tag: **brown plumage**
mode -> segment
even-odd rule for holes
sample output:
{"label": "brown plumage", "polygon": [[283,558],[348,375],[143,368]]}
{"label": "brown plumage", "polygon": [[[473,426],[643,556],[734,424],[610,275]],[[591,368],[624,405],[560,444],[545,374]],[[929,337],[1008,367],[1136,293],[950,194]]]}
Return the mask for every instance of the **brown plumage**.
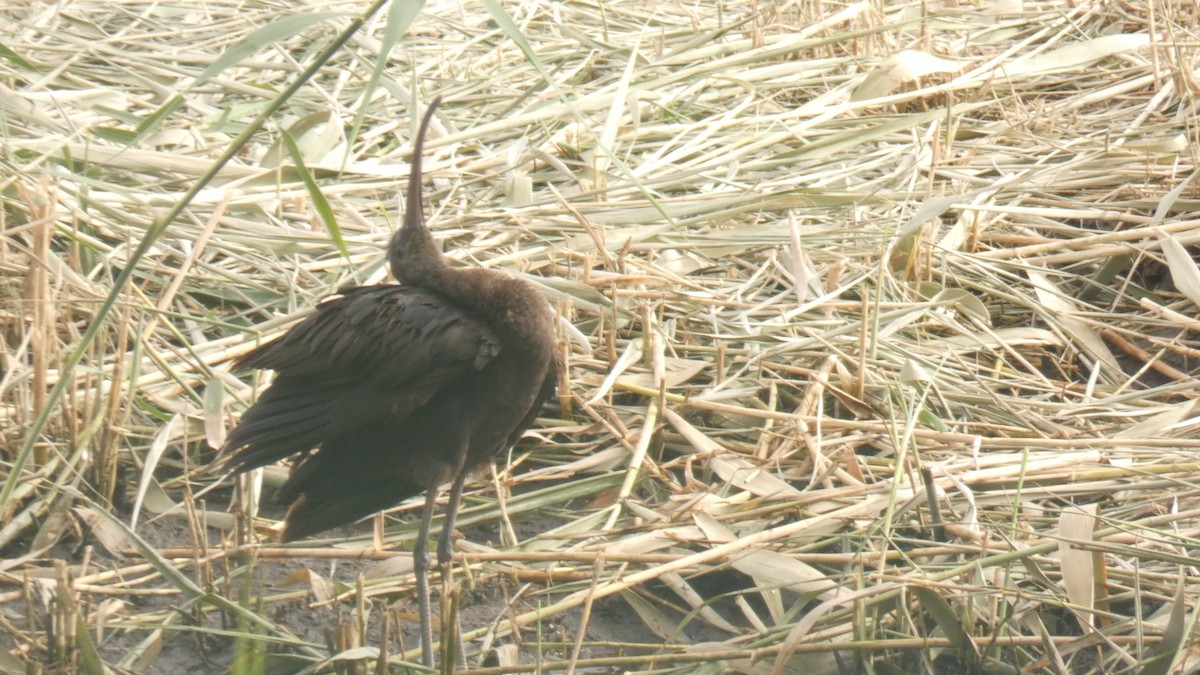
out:
{"label": "brown plumage", "polygon": [[446,569],[450,562],[450,537],[464,480],[518,440],[555,387],[554,317],[546,301],[530,283],[491,269],[451,269],[425,224],[421,191],[421,164],[424,136],[440,98],[433,101],[423,119],[414,146],[403,225],[388,244],[389,265],[400,284],[347,288],[318,305],[316,312],[280,338],[241,357],[234,367],[275,370],[275,381],[245,413],[223,449],[223,464],[238,473],[300,454],[278,498],[290,504],[281,540],[290,541],[360,519],[427,490],[426,507],[414,552],[422,614],[423,661],[432,664],[427,574],[427,537],[438,486],[453,484],[438,550],[439,563]]}

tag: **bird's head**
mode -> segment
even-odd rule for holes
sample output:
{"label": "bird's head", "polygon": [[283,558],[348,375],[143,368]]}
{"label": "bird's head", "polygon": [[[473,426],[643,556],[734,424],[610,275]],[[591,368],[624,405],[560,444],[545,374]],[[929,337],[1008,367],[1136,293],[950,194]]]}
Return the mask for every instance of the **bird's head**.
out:
{"label": "bird's head", "polygon": [[422,161],[424,140],[433,115],[442,100],[439,95],[430,102],[420,125],[413,147],[410,173],[403,224],[393,236],[388,247],[388,258],[393,276],[402,282],[409,283],[416,281],[446,266],[445,260],[436,242],[425,224],[422,193]]}

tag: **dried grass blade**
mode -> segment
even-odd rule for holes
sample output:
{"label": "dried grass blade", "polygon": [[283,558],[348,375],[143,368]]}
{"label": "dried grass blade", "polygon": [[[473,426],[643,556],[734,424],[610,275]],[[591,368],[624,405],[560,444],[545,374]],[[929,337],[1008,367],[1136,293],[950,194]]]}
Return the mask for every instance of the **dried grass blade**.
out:
{"label": "dried grass blade", "polygon": [[1141,664],[1139,675],[1165,675],[1176,671],[1175,667],[1182,655],[1183,650],[1187,643],[1186,635],[1195,629],[1196,619],[1194,611],[1189,620],[1187,608],[1189,603],[1185,591],[1184,577],[1181,573],[1176,583],[1176,590],[1167,625],[1163,633],[1161,642],[1151,650],[1147,658]]}
{"label": "dried grass blade", "polygon": [[[772,550],[747,548],[741,553],[732,557],[729,565],[766,586],[774,588],[782,587],[803,594],[812,594],[827,601],[839,596],[839,587],[826,573],[793,558]],[[693,516],[695,522],[711,541],[722,543],[735,543],[739,538],[734,532],[707,514],[700,512]]]}
{"label": "dried grass blade", "polygon": [[1047,275],[1030,270],[1027,274],[1034,288],[1038,299],[1045,310],[1074,341],[1081,350],[1098,361],[1105,369],[1107,373],[1115,375],[1121,372],[1119,363],[1097,332],[1085,322],[1075,317],[1076,310],[1065,294],[1052,283]]}
{"label": "dried grass blade", "polygon": [[1063,581],[1068,599],[1080,609],[1074,611],[1085,632],[1095,628],[1097,604],[1101,601],[1096,595],[1104,589],[1105,569],[1103,563],[1103,553],[1086,548],[1093,541],[1097,524],[1098,504],[1089,504],[1084,506],[1072,506],[1064,510],[1059,519],[1059,530],[1060,540],[1058,552],[1062,567]]}
{"label": "dried grass blade", "polygon": [[331,19],[343,16],[341,12],[317,12],[313,13],[301,13],[284,16],[256,30],[225,51],[200,73],[192,86],[198,86],[214,78],[225,70],[246,60],[267,46],[283,41],[296,35],[313,25]]}
{"label": "dried grass blade", "polygon": [[134,500],[131,517],[130,530],[136,530],[142,504],[148,490],[154,481],[154,474],[170,442],[181,436],[187,421],[183,415],[177,413],[156,435],[143,460],[143,465]]}

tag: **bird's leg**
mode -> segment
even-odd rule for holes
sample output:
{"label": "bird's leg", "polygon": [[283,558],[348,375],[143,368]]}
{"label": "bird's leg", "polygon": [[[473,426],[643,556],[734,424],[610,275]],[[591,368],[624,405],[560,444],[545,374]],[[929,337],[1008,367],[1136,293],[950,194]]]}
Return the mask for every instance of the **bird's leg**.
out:
{"label": "bird's leg", "polygon": [[417,539],[413,548],[413,560],[418,600],[421,636],[420,634],[422,652],[421,659],[424,666],[432,668],[434,663],[432,647],[432,620],[429,581],[429,571],[431,562],[428,549],[428,539],[437,497],[437,487],[432,487],[427,490],[425,505]]}
{"label": "bird's leg", "polygon": [[[440,535],[438,545],[437,555],[443,583],[443,598],[450,598],[450,588],[453,558],[451,549],[454,527],[465,483],[467,471],[460,471],[452,485]],[[453,631],[452,638],[457,647],[457,642],[460,632],[456,627]],[[460,647],[457,651],[460,657],[466,656]],[[450,631],[442,630],[443,640]]]}
{"label": "bird's leg", "polygon": [[437,553],[439,565],[445,575],[453,561],[451,550],[452,537],[458,510],[464,488],[467,471],[462,471],[455,479],[452,485],[447,508],[444,515],[442,530],[440,535]]}

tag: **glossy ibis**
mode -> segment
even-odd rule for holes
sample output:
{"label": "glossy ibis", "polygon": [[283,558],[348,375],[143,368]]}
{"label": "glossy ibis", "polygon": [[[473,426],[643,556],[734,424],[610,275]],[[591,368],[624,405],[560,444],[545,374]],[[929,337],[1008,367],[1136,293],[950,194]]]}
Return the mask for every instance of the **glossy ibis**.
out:
{"label": "glossy ibis", "polygon": [[420,612],[423,663],[432,665],[428,538],[439,485],[452,484],[436,555],[444,575],[451,564],[451,536],[465,480],[518,440],[553,390],[556,377],[554,316],[545,298],[528,282],[495,270],[451,268],[425,224],[422,195],[422,144],[440,97],[426,111],[414,143],[403,224],[388,244],[389,265],[399,284],[346,288],[320,303],[315,312],[282,337],[239,358],[234,367],[274,370],[275,381],[243,415],[223,449],[223,465],[238,473],[299,454],[278,498],[289,505],[281,538],[287,542],[360,519],[425,491],[425,506],[413,552]]}

